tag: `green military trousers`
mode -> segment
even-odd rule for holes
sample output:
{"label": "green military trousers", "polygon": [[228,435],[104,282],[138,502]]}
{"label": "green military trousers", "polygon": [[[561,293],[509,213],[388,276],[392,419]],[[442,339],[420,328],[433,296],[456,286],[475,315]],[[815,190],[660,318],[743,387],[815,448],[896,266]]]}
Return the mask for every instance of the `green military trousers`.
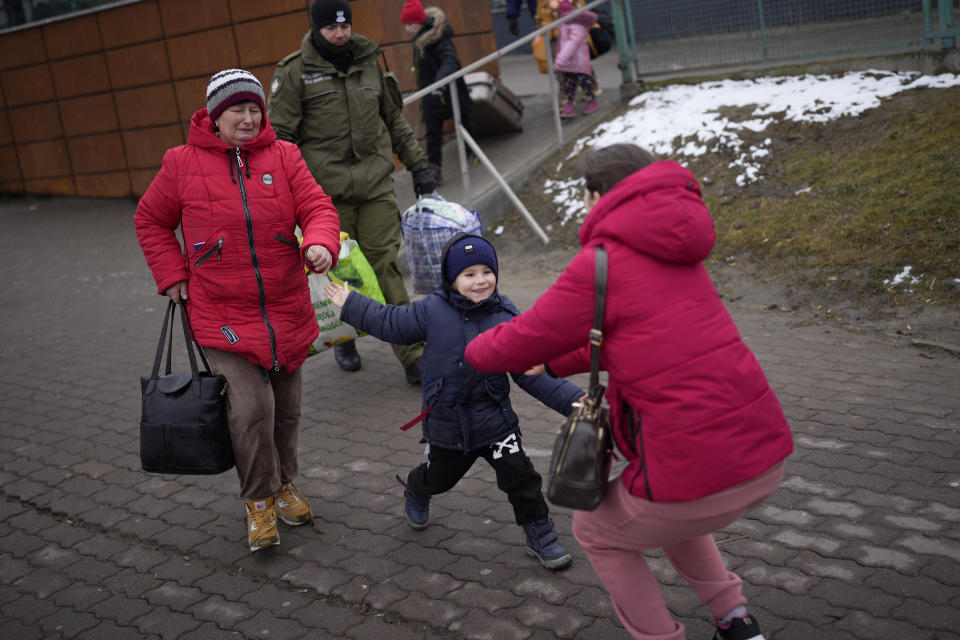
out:
{"label": "green military trousers", "polygon": [[[398,253],[401,241],[400,211],[395,195],[391,191],[372,199],[361,203],[347,202],[333,202],[339,212],[341,230],[356,240],[376,275],[387,304],[408,305],[410,300],[398,266]],[[405,368],[423,353],[423,343],[411,345],[391,345],[396,357]]]}

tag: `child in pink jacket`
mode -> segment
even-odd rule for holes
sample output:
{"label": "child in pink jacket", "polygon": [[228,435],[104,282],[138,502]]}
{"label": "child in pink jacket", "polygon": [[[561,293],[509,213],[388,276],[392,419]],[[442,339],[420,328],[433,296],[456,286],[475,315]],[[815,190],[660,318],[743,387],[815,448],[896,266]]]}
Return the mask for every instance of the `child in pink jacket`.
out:
{"label": "child in pink jacket", "polygon": [[[596,88],[592,75],[588,38],[590,29],[597,21],[596,13],[585,11],[572,20],[559,26],[556,47],[555,66],[560,84],[560,88],[565,103],[560,114],[562,118],[571,118],[575,116],[574,106],[577,89],[580,88],[588,102],[584,109],[584,114],[589,114],[598,108],[596,97]],[[569,0],[550,0],[550,7],[558,17],[563,17],[576,10]]]}

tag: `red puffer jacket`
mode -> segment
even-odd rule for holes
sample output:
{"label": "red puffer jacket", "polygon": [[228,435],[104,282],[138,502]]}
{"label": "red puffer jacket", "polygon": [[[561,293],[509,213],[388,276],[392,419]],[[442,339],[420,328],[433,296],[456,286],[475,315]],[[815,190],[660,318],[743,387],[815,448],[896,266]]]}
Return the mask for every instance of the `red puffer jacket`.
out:
{"label": "red puffer jacket", "polygon": [[[161,294],[178,281],[188,280],[188,308],[198,344],[237,353],[266,369],[296,370],[306,358],[308,346],[319,333],[303,268],[306,263],[294,233],[297,226],[303,231],[303,248],[322,244],[336,260],[339,250],[339,216],[331,201],[310,173],[295,145],[278,139],[264,116],[258,137],[236,150],[216,136],[205,108],[193,114],[188,144],[167,150],[160,171],[138,205],[134,220],[137,236]],[[182,225],[185,253],[174,233]]]}
{"label": "red puffer jacket", "polygon": [[661,160],[629,176],[604,195],[588,215],[579,234],[582,248],[559,278],[527,312],[478,336],[466,348],[466,360],[479,371],[521,371],[543,362],[559,377],[589,371],[588,335],[593,321],[595,245],[604,244],[609,254],[608,283],[600,367],[609,372],[608,397],[616,444],[630,463],[621,477],[632,495],[655,501],[687,501],[718,492],[756,476],[792,453],[792,438],[784,414],[760,367],[724,307],[702,262],[712,249],[715,238],[713,224],[692,173],[675,162]]}

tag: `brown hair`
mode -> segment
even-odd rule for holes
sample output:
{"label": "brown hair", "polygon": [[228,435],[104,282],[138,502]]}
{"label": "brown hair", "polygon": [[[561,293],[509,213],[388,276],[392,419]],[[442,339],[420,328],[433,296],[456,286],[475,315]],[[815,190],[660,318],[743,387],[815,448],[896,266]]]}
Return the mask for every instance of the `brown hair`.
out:
{"label": "brown hair", "polygon": [[590,193],[597,192],[603,195],[624,178],[647,166],[655,161],[653,155],[648,151],[636,145],[627,143],[620,143],[597,149],[587,154],[581,161],[580,166],[585,179],[585,186]]}

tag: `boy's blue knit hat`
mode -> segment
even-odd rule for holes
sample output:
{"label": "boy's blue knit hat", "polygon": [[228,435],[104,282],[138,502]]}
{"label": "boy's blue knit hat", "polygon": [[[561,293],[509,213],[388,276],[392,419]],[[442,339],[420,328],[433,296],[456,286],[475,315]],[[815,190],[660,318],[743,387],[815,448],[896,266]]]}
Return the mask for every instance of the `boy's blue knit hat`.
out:
{"label": "boy's blue knit hat", "polygon": [[467,234],[462,232],[453,236],[447,243],[443,252],[442,269],[442,277],[444,284],[450,286],[463,269],[476,264],[482,264],[490,267],[494,274],[498,279],[498,263],[496,253],[492,245],[479,235]]}

